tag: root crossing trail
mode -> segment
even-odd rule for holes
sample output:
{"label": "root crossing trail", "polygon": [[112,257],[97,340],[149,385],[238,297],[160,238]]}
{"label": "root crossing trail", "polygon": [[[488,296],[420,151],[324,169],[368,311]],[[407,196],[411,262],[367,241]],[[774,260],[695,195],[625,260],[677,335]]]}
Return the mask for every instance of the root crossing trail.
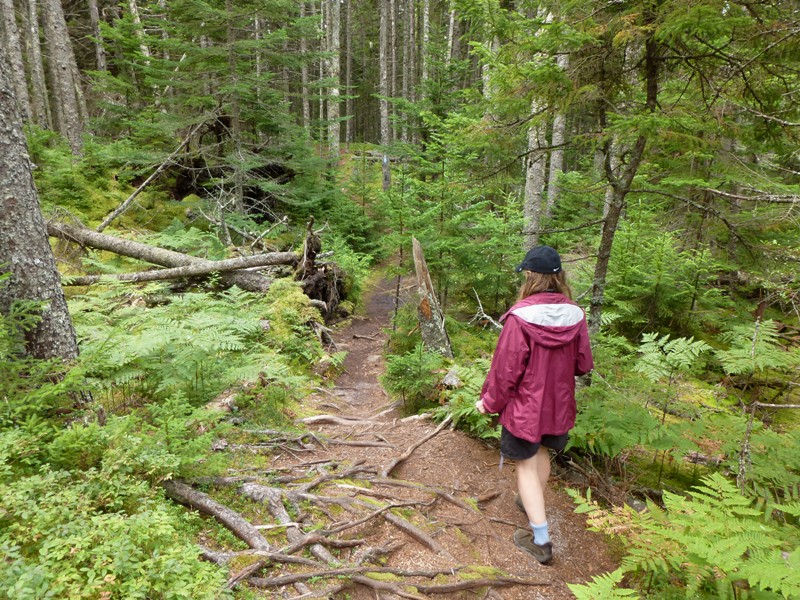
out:
{"label": "root crossing trail", "polygon": [[[499,451],[448,427],[420,417],[405,418],[379,385],[389,321],[393,308],[391,283],[381,282],[368,293],[365,313],[333,333],[338,348],[349,353],[335,387],[319,391],[307,400],[314,416],[302,420],[311,434],[278,444],[269,469],[281,475],[270,483],[252,482],[241,485],[240,494],[267,506],[274,520],[265,515],[266,528],[281,526],[286,536],[271,542],[269,551],[261,550],[259,563],[231,576],[231,586],[246,578],[251,585],[268,589],[269,596],[369,599],[426,598],[560,599],[573,597],[565,583],[581,583],[616,566],[601,537],[588,531],[556,479],[547,491],[548,515],[556,555],[551,566],[542,566],[512,544],[514,528],[526,525],[526,517],[514,506],[515,478],[513,462],[499,469]],[[304,556],[295,551],[302,547],[308,551]]]}

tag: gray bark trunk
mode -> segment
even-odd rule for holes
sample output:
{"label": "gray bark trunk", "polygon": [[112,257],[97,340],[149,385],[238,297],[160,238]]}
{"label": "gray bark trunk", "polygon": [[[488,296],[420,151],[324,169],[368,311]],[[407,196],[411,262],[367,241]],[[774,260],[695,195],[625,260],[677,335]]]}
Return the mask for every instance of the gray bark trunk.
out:
{"label": "gray bark trunk", "polygon": [[89,14],[94,40],[96,64],[97,71],[107,71],[106,55],[100,28],[100,19],[97,0],[88,0]]}
{"label": "gray bark trunk", "polygon": [[2,0],[3,23],[5,52],[8,54],[16,97],[23,121],[28,121],[31,116],[31,107],[25,75],[25,70],[23,61],[22,46],[16,18],[16,12],[13,0]]}
{"label": "gray bark trunk", "polygon": [[422,44],[420,52],[422,57],[421,72],[421,79],[420,83],[422,84],[421,91],[423,99],[424,97],[424,86],[429,76],[428,71],[429,69],[428,50],[430,39],[430,0],[423,0],[422,15]]}
{"label": "gray bark trunk", "polygon": [[329,0],[329,32],[330,36],[328,68],[328,76],[332,81],[328,99],[328,139],[330,158],[333,165],[338,165],[340,136],[340,107],[339,103],[340,91],[340,72],[341,68],[340,49],[340,27],[341,21],[339,0]]}
{"label": "gray bark trunk", "polygon": [[[309,80],[307,56],[308,52],[306,36],[301,36],[299,45],[302,62],[301,69],[301,93],[302,115],[302,127],[307,130],[311,121],[311,109],[309,97],[309,88],[308,86]],[[306,2],[300,1],[300,18],[306,17]]]}
{"label": "gray bark trunk", "polygon": [[31,166],[10,76],[10,66],[0,54],[0,163],[3,167],[0,171],[0,263],[10,275],[9,280],[0,285],[0,312],[7,315],[16,301],[36,301],[42,303],[41,319],[35,329],[26,333],[26,352],[32,356],[45,359],[54,358],[72,359],[78,356],[77,342],[46,231],[31,171]]}
{"label": "gray bark trunk", "polygon": [[[529,249],[538,244],[543,210],[543,195],[545,180],[545,156],[542,148],[545,141],[545,127],[540,123],[534,123],[529,130],[528,137],[528,147],[526,159],[526,179],[523,204],[524,222],[524,249]],[[535,99],[532,104],[532,111],[534,115],[538,110],[538,105]]]}
{"label": "gray bark trunk", "polygon": [[226,12],[227,16],[226,35],[228,50],[228,59],[229,75],[232,88],[230,98],[231,124],[231,133],[234,150],[232,165],[234,170],[233,177],[233,196],[235,211],[240,214],[244,214],[243,167],[244,159],[242,145],[242,132],[240,102],[238,88],[238,72],[236,50],[236,36],[233,19],[233,0],[226,0]]}
{"label": "gray bark trunk", "polygon": [[[129,240],[118,238],[95,232],[86,228],[82,228],[55,223],[49,223],[46,230],[51,236],[94,248],[108,251],[158,265],[173,268],[191,265],[209,265],[211,261]],[[221,280],[224,285],[235,285],[246,291],[259,292],[266,292],[271,284],[271,280],[257,273],[247,272],[222,273]]]}
{"label": "gray bark trunk", "polygon": [[[380,6],[379,51],[379,63],[380,77],[379,81],[380,107],[380,142],[383,147],[384,153],[388,152],[388,147],[390,143],[389,106],[387,97],[389,89],[388,82],[389,71],[388,67],[389,17],[389,0],[379,0]],[[389,190],[391,184],[391,173],[388,157],[385,153],[382,167],[383,191]]]}
{"label": "gray bark trunk", "polygon": [[427,348],[452,359],[453,355],[449,338],[445,328],[445,319],[438,303],[421,246],[417,239],[412,237],[412,247],[417,279],[418,292],[420,299],[418,306],[418,315],[423,343]]}
{"label": "gray bark trunk", "polygon": [[[554,118],[552,128],[550,162],[548,181],[546,208],[546,216],[549,218],[556,203],[559,195],[558,179],[564,169],[564,152],[563,145],[566,139],[566,116],[564,112],[559,112]],[[560,69],[565,71],[568,69],[570,57],[566,53],[558,56],[557,60],[557,64]]]}
{"label": "gray bark trunk", "polygon": [[78,95],[79,83],[74,77],[77,71],[74,61],[71,45],[60,0],[45,0],[44,10],[46,37],[48,48],[48,64],[50,72],[52,87],[51,101],[56,129],[67,139],[74,154],[80,154],[82,147],[82,128]]}
{"label": "gray bark trunk", "polygon": [[37,0],[27,0],[28,11],[27,16],[26,48],[28,60],[28,65],[31,81],[31,103],[34,121],[42,128],[53,129],[53,121],[49,107],[40,42],[40,34],[37,5]]}
{"label": "gray bark trunk", "polygon": [[353,103],[351,87],[352,87],[352,22],[352,0],[345,0],[345,93],[348,97],[345,101],[345,115],[347,119],[345,123],[345,141],[348,146],[353,142]]}

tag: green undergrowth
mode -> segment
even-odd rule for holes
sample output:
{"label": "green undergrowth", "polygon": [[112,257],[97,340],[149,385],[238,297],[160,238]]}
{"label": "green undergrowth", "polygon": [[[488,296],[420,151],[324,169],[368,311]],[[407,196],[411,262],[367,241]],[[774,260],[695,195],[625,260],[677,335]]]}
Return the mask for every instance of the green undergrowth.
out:
{"label": "green undergrowth", "polygon": [[[25,599],[53,597],[99,599],[220,598],[233,595],[224,588],[227,571],[199,559],[198,538],[217,549],[241,550],[241,542],[212,519],[204,519],[166,499],[158,483],[174,478],[203,480],[236,468],[244,472],[269,465],[265,457],[212,451],[212,444],[222,438],[238,441],[242,422],[253,428],[287,428],[309,388],[321,384],[316,365],[329,358],[309,324],[322,319],[295,283],[277,280],[266,296],[231,290],[166,296],[164,286],[152,284],[144,287],[109,286],[71,297],[70,304],[83,354],[71,368],[24,358],[24,332],[36,322],[36,306],[21,305],[0,320],[0,549],[6,559],[0,563],[0,586],[4,598]],[[234,491],[220,488],[212,494],[261,523],[267,518],[264,506],[238,501]],[[210,408],[211,400],[235,397],[233,414]]]}

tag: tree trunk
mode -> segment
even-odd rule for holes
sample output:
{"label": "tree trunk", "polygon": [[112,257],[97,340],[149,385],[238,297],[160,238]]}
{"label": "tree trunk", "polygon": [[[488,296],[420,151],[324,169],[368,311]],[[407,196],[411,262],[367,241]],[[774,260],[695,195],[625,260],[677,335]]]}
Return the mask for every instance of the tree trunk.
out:
{"label": "tree trunk", "polygon": [[96,69],[99,71],[107,71],[106,55],[100,28],[100,19],[97,0],[88,0],[89,13],[93,37],[95,38],[94,42],[96,63]]}
{"label": "tree trunk", "polygon": [[[525,250],[529,249],[538,244],[543,210],[542,198],[545,181],[545,155],[542,149],[545,142],[545,130],[544,125],[535,121],[531,126],[528,133],[528,144],[526,160],[526,179],[523,204],[524,222],[523,229]],[[535,116],[539,109],[538,103],[535,99],[532,104],[532,112]]]}
{"label": "tree trunk", "polygon": [[36,327],[26,333],[26,352],[33,357],[45,359],[54,358],[72,359],[78,356],[77,341],[61,286],[59,276],[46,232],[31,171],[31,166],[10,76],[11,67],[0,54],[0,163],[3,167],[0,171],[0,262],[11,277],[0,284],[0,312],[7,315],[17,301],[33,301],[42,303],[41,318]]}
{"label": "tree trunk", "polygon": [[[305,35],[300,37],[299,45],[301,58],[302,62],[301,67],[301,93],[302,115],[302,127],[307,131],[311,121],[311,111],[309,95],[308,55],[307,41]],[[300,16],[302,20],[306,15],[306,2],[300,1]]]}
{"label": "tree trunk", "polygon": [[8,54],[16,97],[23,121],[28,121],[31,117],[31,106],[27,87],[20,36],[16,18],[16,13],[13,0],[2,0],[2,5],[5,52]]}
{"label": "tree trunk", "polygon": [[384,154],[382,169],[383,190],[387,191],[391,186],[391,174],[390,165],[387,154],[390,141],[390,136],[388,94],[388,81],[389,71],[388,67],[389,15],[389,0],[379,0],[380,6],[379,51],[379,60],[380,78],[379,82],[380,106],[380,142],[383,147]]}
{"label": "tree trunk", "polygon": [[345,105],[345,142],[348,148],[353,141],[353,109],[352,86],[352,67],[353,63],[352,58],[352,0],[345,0],[345,92],[346,96]]}
{"label": "tree trunk", "polygon": [[422,43],[420,53],[422,57],[421,72],[421,88],[422,98],[424,98],[425,92],[425,85],[429,75],[428,71],[429,60],[428,56],[430,37],[430,0],[423,0],[422,15]]}
{"label": "tree trunk", "polygon": [[228,47],[228,62],[231,91],[230,95],[231,131],[234,153],[232,164],[233,170],[233,195],[235,211],[239,214],[245,214],[243,183],[243,167],[244,159],[242,147],[242,132],[240,102],[238,87],[238,69],[236,51],[236,35],[234,25],[233,0],[226,0],[226,14],[227,18],[226,29],[226,39]]}
{"label": "tree trunk", "polygon": [[340,137],[340,108],[339,104],[340,92],[340,72],[341,68],[340,49],[340,25],[341,21],[339,0],[329,0],[329,33],[330,37],[328,67],[328,77],[332,80],[328,98],[328,142],[330,159],[334,167],[338,164]]}
{"label": "tree trunk", "polygon": [[50,110],[45,81],[41,47],[37,5],[37,0],[27,0],[27,19],[26,50],[31,81],[31,103],[34,122],[42,128],[53,129],[53,122]]}
{"label": "tree trunk", "polygon": [[132,19],[135,25],[135,31],[140,43],[140,48],[141,54],[146,58],[145,62],[148,62],[151,55],[150,49],[145,42],[145,32],[142,26],[140,14],[136,0],[128,0],[128,4]]}
{"label": "tree trunk", "polygon": [[[559,193],[558,180],[564,168],[564,151],[563,146],[566,139],[566,117],[565,112],[561,111],[555,115],[553,120],[551,142],[551,147],[546,206],[545,213],[549,219],[552,215],[552,211],[557,201]],[[558,56],[557,63],[559,69],[566,71],[569,66],[570,55],[565,53]]]}
{"label": "tree trunk", "polygon": [[[404,35],[406,42],[406,52],[404,52],[404,69],[407,69],[407,91],[406,100],[411,101],[415,100],[415,87],[416,83],[415,79],[416,69],[416,32],[415,28],[416,22],[415,0],[406,0],[406,22],[404,30]],[[408,128],[405,128],[405,139],[409,139],[409,133]]]}
{"label": "tree trunk", "polygon": [[[55,223],[49,223],[46,230],[51,236],[78,243],[82,245],[108,251],[154,264],[172,268],[190,265],[207,265],[213,262],[185,254],[95,232],[86,228],[76,227]],[[221,280],[224,285],[235,285],[247,291],[266,293],[272,281],[258,273],[248,272],[234,272],[221,274]]]}
{"label": "tree trunk", "polygon": [[418,291],[421,300],[418,306],[418,314],[423,344],[429,349],[439,353],[448,358],[453,358],[450,341],[444,325],[444,316],[439,306],[431,280],[430,276],[420,243],[412,237],[413,256],[416,270]]}
{"label": "tree trunk", "polygon": [[[619,176],[614,175],[611,164],[613,151],[607,152],[605,166],[606,176],[613,191],[610,205],[608,206],[603,226],[591,291],[590,311],[588,320],[590,336],[596,333],[600,330],[609,260],[618,223],[634,178],[637,173],[648,141],[646,135],[640,135],[629,151],[624,154],[628,161]],[[645,43],[644,76],[646,100],[645,104],[646,110],[653,112],[657,109],[659,61],[657,44],[651,34]],[[645,20],[651,22],[653,18],[651,14],[645,14]]]}
{"label": "tree trunk", "polygon": [[57,131],[67,139],[74,154],[80,154],[82,147],[82,134],[81,111],[78,98],[79,83],[74,77],[77,71],[60,0],[45,0],[44,16],[48,54],[48,63],[52,86],[51,102]]}
{"label": "tree trunk", "polygon": [[397,81],[398,77],[397,72],[398,67],[397,52],[397,37],[399,18],[399,12],[402,5],[402,0],[389,0],[389,6],[388,10],[389,18],[389,22],[388,26],[389,36],[388,46],[390,50],[389,65],[390,72],[389,75],[389,84],[387,94],[391,97],[397,97]]}

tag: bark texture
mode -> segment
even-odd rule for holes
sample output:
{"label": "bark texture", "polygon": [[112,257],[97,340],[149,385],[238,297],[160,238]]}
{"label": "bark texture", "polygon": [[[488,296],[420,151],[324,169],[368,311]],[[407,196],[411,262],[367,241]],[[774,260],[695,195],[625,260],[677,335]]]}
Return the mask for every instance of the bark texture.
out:
{"label": "bark texture", "polygon": [[418,306],[418,314],[422,339],[425,346],[431,350],[439,353],[448,358],[453,358],[450,341],[444,325],[444,317],[435,294],[430,276],[420,243],[412,237],[413,249],[413,256],[416,270],[418,291],[420,298]]}
{"label": "bark texture", "polygon": [[82,133],[81,110],[79,104],[80,89],[78,80],[76,79],[77,69],[60,0],[44,0],[45,33],[48,46],[48,64],[52,86],[51,99],[56,129],[68,140],[73,153],[80,154],[82,147]]}
{"label": "bark texture", "polygon": [[31,171],[31,166],[10,75],[10,66],[0,54],[0,166],[0,268],[10,274],[9,280],[0,287],[0,312],[7,314],[16,301],[38,301],[43,303],[41,319],[36,328],[26,333],[26,352],[37,358],[57,358],[72,359],[78,356],[77,342],[46,231]]}
{"label": "bark texture", "polygon": [[13,0],[2,0],[4,40],[5,51],[8,55],[16,94],[16,98],[22,117],[25,121],[29,120],[31,113],[30,103],[24,69],[21,41],[16,19],[16,13]]}

